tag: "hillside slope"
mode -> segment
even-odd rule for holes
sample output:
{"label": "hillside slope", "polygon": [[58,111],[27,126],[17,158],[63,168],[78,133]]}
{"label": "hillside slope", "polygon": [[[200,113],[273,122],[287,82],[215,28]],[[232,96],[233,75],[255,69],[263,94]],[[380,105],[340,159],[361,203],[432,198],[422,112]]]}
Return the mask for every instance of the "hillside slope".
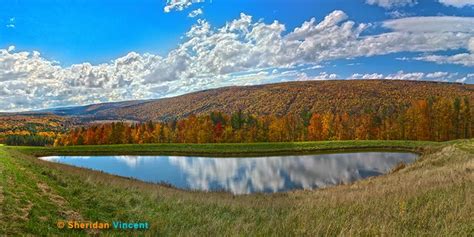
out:
{"label": "hillside slope", "polygon": [[[76,109],[74,115],[80,115],[98,119],[124,119],[144,121],[151,120],[167,120],[171,118],[179,118],[194,114],[208,113],[212,111],[219,111],[230,113],[240,110],[254,114],[260,115],[298,113],[302,111],[322,112],[329,111],[338,112],[361,113],[368,110],[376,111],[389,107],[406,106],[414,100],[442,96],[450,98],[459,97],[468,97],[474,100],[474,85],[466,85],[451,83],[428,82],[424,81],[378,80],[332,80],[330,81],[316,81],[292,82],[252,86],[228,87],[197,92],[175,97],[156,100],[112,103],[86,106],[80,109]],[[62,110],[60,115],[69,115]],[[85,111],[78,114],[77,111]]]}
{"label": "hillside slope", "polygon": [[[474,191],[474,141],[464,140],[447,143],[434,143],[426,144],[408,142],[404,144],[423,147],[428,152],[416,162],[379,177],[362,180],[352,184],[342,185],[312,191],[304,190],[272,195],[235,195],[219,192],[191,192],[114,176],[104,173],[40,160],[24,153],[39,155],[49,152],[52,148],[0,147],[0,187],[0,235],[13,236],[25,235],[42,236],[83,236],[89,233],[82,230],[63,230],[56,227],[57,220],[88,220],[106,222],[121,220],[142,220],[150,222],[150,230],[135,232],[145,236],[156,234],[171,235],[223,236],[228,235],[257,236],[323,236],[328,235],[385,236],[472,236],[474,229],[473,221],[474,203],[471,196]],[[316,150],[327,146],[338,147],[348,142],[312,142],[308,143],[288,144],[295,151],[304,146]],[[240,151],[248,151],[257,146],[263,148],[269,144],[227,144],[213,149],[219,152],[228,151],[240,147]],[[94,153],[109,146],[69,147],[63,150],[62,155],[74,154],[74,150],[85,150],[93,148]],[[120,230],[109,229],[90,233],[109,236],[131,233]],[[209,151],[209,145],[191,145],[194,151]],[[368,143],[379,145],[380,141],[358,141],[353,144],[361,147]],[[190,145],[179,145],[172,150],[179,151],[189,150]],[[132,154],[135,149],[123,146],[122,152]],[[161,149],[162,145],[150,145],[146,150]],[[390,146],[394,141],[382,142]],[[143,145],[133,145],[139,149]]]}

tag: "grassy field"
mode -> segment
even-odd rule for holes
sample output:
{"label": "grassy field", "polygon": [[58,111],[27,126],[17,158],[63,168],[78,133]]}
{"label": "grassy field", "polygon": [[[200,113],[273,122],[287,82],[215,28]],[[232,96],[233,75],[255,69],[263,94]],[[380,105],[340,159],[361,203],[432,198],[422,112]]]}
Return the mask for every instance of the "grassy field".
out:
{"label": "grassy field", "polygon": [[[394,142],[364,141],[264,144],[182,145],[136,145],[56,148],[0,147],[0,235],[30,234],[35,235],[77,235],[100,234],[96,231],[60,230],[55,224],[59,220],[114,221],[148,221],[152,227],[146,231],[124,231],[102,230],[100,235],[196,235],[200,236],[229,235],[279,235],[283,236],[348,235],[386,235],[468,236],[474,234],[474,141],[465,140],[445,143],[392,141]],[[350,185],[343,185],[312,191],[297,191],[285,193],[235,196],[227,193],[190,192],[113,176],[98,172],[37,160],[34,156],[67,154],[207,154],[219,156],[239,154],[286,153],[326,151],[332,149],[352,150],[361,148],[380,149],[391,148],[416,151],[423,154],[417,162],[386,175],[359,181]]]}
{"label": "grassy field", "polygon": [[148,144],[85,146],[51,147],[14,147],[24,153],[36,156],[63,155],[149,155],[157,154],[162,155],[196,155],[219,156],[242,156],[257,155],[306,153],[332,151],[337,151],[365,149],[371,149],[382,150],[386,149],[393,150],[403,150],[417,152],[422,152],[426,149],[431,149],[448,144],[444,143],[421,141],[324,141],[320,142],[304,142],[282,143],[246,143],[212,144]]}

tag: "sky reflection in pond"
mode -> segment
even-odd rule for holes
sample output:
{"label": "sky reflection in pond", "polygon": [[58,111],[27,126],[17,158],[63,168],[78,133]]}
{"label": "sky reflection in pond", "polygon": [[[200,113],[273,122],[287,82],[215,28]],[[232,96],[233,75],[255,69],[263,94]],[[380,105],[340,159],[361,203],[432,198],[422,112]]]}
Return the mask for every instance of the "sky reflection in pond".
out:
{"label": "sky reflection in pond", "polygon": [[408,163],[415,161],[418,156],[416,154],[399,152],[356,152],[350,153],[307,155],[261,157],[255,158],[218,158],[171,156],[54,156],[40,158],[49,161],[56,162],[103,171],[108,173],[126,177],[132,177],[146,182],[163,183],[168,183],[178,188],[209,191],[225,190],[236,194],[245,194],[257,192],[279,192],[297,189],[314,189],[344,183],[350,183],[360,179],[385,173],[401,162]]}

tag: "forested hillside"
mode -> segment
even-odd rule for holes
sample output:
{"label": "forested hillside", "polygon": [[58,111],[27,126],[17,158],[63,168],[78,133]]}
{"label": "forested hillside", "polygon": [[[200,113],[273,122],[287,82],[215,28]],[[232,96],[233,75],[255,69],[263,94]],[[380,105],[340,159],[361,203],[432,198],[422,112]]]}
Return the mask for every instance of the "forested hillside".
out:
{"label": "forested hillside", "polygon": [[203,91],[176,97],[150,101],[133,101],[103,104],[54,110],[65,116],[33,116],[16,115],[4,116],[0,121],[0,142],[17,145],[51,144],[54,137],[57,145],[176,142],[202,143],[207,142],[254,142],[277,141],[338,140],[358,139],[363,140],[379,139],[390,140],[429,140],[442,141],[472,137],[474,86],[450,83],[382,80],[341,80],[339,81],[323,81],[295,82],[242,87],[230,87]]}
{"label": "forested hillside", "polygon": [[369,111],[359,114],[325,112],[321,114],[306,112],[297,114],[291,113],[281,116],[272,115],[261,116],[244,113],[240,110],[229,115],[218,112],[212,112],[207,115],[191,116],[179,120],[157,123],[149,122],[140,124],[119,122],[77,128],[57,139],[54,145],[87,145],[122,144],[163,143],[188,143],[253,142],[284,142],[334,140],[423,140],[442,141],[471,138],[473,133],[473,119],[470,100],[466,97],[452,100],[442,97],[432,99],[413,101],[409,107],[400,111],[384,111],[380,113],[376,111]]}
{"label": "forested hillside", "polygon": [[[0,143],[15,144],[42,144],[47,140],[51,145],[58,133],[62,133],[68,130],[68,127],[71,127],[71,123],[70,119],[64,117],[51,115],[25,115],[5,114],[0,116]],[[33,142],[24,142],[28,140]],[[41,143],[37,141],[41,139]]]}
{"label": "forested hillside", "polygon": [[334,80],[327,81],[290,82],[286,83],[241,87],[229,87],[198,92],[176,97],[157,100],[124,106],[115,106],[111,108],[103,107],[92,115],[100,118],[125,119],[144,121],[168,121],[172,119],[177,119],[193,115],[208,114],[214,111],[230,114],[240,110],[244,112],[259,116],[268,115],[280,116],[292,113],[299,113],[307,111],[321,114],[327,112],[337,113],[360,114],[371,111],[388,111],[406,108],[415,100],[443,97],[449,99],[468,97],[471,101],[474,97],[474,85],[415,81],[383,80]]}

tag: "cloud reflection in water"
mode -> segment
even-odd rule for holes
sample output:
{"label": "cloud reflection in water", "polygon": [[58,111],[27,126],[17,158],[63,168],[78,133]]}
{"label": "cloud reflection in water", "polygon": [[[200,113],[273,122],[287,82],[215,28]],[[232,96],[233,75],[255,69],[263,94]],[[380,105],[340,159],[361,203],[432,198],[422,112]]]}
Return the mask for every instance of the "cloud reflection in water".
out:
{"label": "cloud reflection in water", "polygon": [[209,191],[220,190],[230,191],[235,194],[245,194],[257,192],[277,192],[295,189],[314,189],[344,183],[350,183],[362,178],[382,174],[387,172],[400,162],[411,163],[417,158],[417,154],[389,152],[359,152],[355,153],[346,153],[313,155],[246,158],[218,158],[163,156],[136,156],[66,157],[58,156],[41,158],[45,160],[89,168],[127,177],[131,177],[150,182],[166,182],[180,188]]}

